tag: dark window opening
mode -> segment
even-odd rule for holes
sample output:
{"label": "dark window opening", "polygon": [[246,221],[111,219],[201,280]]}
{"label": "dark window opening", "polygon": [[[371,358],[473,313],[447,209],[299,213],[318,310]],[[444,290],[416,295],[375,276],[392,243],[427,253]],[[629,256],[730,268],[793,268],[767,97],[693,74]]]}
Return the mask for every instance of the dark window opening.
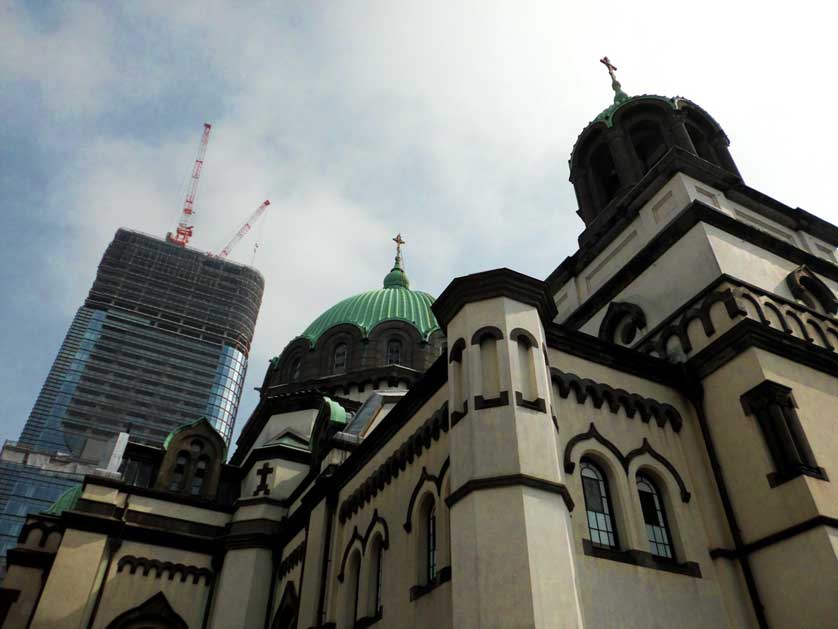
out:
{"label": "dark window opening", "polygon": [[691,140],[696,149],[698,156],[705,160],[714,164],[719,164],[714,150],[706,134],[695,125],[691,123],[687,123],[686,127]]}
{"label": "dark window opening", "polygon": [[590,174],[593,194],[599,209],[604,208],[614,198],[620,187],[620,183],[614,162],[607,144],[601,143],[594,151],[591,158]]}
{"label": "dark window opening", "polygon": [[208,465],[208,461],[205,455],[197,461],[191,483],[191,494],[196,496],[201,495],[206,477]]}
{"label": "dark window opening", "polygon": [[190,458],[189,454],[185,451],[178,452],[178,454],[169,489],[175,491],[182,489],[185,479],[187,468],[189,464]]}
{"label": "dark window opening", "polygon": [[335,347],[333,358],[333,374],[345,373],[348,361],[348,349],[346,343],[340,343]]}
{"label": "dark window opening", "polygon": [[402,344],[400,340],[396,339],[391,339],[387,345],[387,363],[388,365],[392,364],[399,365],[401,364],[401,358]]}
{"label": "dark window opening", "polygon": [[640,162],[643,175],[666,153],[667,147],[664,137],[658,124],[651,121],[642,121],[630,128],[629,135],[636,154]]}
{"label": "dark window opening", "polygon": [[673,555],[671,536],[663,504],[662,498],[655,485],[650,479],[642,475],[637,475],[637,484],[646,531],[647,537],[652,554],[661,557],[672,559]]}
{"label": "dark window opening", "polygon": [[291,364],[290,371],[290,375],[289,379],[291,383],[300,381],[301,371],[301,367],[302,361],[300,357],[295,358]]}
{"label": "dark window opening", "polygon": [[376,568],[375,585],[374,608],[374,615],[380,615],[382,608],[382,595],[383,573],[383,547],[379,542],[376,555]]}
{"label": "dark window opening", "polygon": [[437,542],[436,519],[436,508],[434,504],[428,511],[427,522],[427,582],[430,583],[435,579],[437,572]]}

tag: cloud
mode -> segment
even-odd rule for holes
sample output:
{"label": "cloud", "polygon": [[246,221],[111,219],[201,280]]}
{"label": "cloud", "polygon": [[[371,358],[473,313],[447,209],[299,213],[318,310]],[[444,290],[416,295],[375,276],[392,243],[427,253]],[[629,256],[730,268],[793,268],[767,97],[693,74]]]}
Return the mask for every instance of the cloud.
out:
{"label": "cloud", "polygon": [[[828,217],[830,142],[811,105],[834,101],[834,86],[817,75],[813,59],[826,56],[826,19],[805,28],[821,29],[823,38],[797,36],[805,16],[761,11],[759,29],[751,29],[755,17],[728,4],[706,3],[685,21],[662,0],[640,10],[629,4],[430,2],[233,3],[160,1],[117,6],[98,3],[53,4],[36,12],[6,1],[0,27],[6,53],[0,59],[0,88],[26,88],[24,96],[0,96],[0,107],[28,150],[36,152],[47,181],[25,201],[1,197],[10,231],[30,228],[34,220],[59,230],[29,247],[13,247],[4,254],[29,270],[26,281],[15,280],[22,304],[33,286],[49,286],[49,326],[64,329],[89,288],[99,258],[120,225],[161,236],[174,227],[203,121],[214,125],[197,201],[195,247],[217,251],[265,197],[273,203],[262,224],[240,243],[232,258],[249,264],[257,235],[256,265],[266,277],[266,292],[252,351],[247,388],[260,384],[267,361],[322,311],[345,296],[379,286],[393,259],[391,236],[400,231],[406,239],[407,268],[414,287],[438,294],[454,276],[504,265],[544,278],[573,249],[580,227],[566,162],[579,130],[611,101],[608,78],[596,59],[610,53],[629,93],[684,93],[717,117],[733,140],[732,151],[747,181],[770,195]],[[54,341],[21,345],[6,336],[2,340],[45,361],[57,351]],[[241,406],[239,429],[256,401],[251,391]],[[25,416],[35,399],[15,399],[17,417]],[[22,307],[0,318],[11,326],[25,313]],[[795,45],[774,46],[770,38],[782,33]],[[22,178],[33,167],[15,159]]]}

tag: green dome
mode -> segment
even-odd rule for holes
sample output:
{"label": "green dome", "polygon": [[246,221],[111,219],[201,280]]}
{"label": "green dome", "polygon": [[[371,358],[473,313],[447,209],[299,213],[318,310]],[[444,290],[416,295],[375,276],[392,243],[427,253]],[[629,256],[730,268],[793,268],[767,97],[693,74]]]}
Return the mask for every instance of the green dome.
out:
{"label": "green dome", "polygon": [[314,346],[322,335],[331,328],[341,324],[352,324],[360,328],[364,337],[368,336],[372,329],[382,321],[397,320],[407,322],[417,329],[423,339],[427,340],[432,332],[439,329],[439,325],[431,310],[434,298],[427,293],[410,290],[410,284],[397,256],[393,269],[385,276],[382,289],[369,291],[345,299],[326,311],[311,323],[302,334]]}

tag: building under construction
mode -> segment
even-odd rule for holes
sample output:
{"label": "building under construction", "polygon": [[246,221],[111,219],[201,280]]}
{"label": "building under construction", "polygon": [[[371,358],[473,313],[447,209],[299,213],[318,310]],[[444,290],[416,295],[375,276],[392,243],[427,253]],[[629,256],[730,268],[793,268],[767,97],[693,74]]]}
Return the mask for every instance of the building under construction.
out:
{"label": "building under construction", "polygon": [[228,254],[266,210],[270,201],[263,203],[216,256],[187,247],[193,231],[194,202],[211,126],[205,125],[177,229],[162,239],[121,228],[105,251],[90,292],[74,318],[17,443],[7,443],[0,455],[0,577],[7,547],[13,546],[27,513],[40,511],[68,486],[93,469],[105,465],[118,434],[126,431],[134,442],[159,446],[176,426],[205,416],[229,444],[242,389],[248,356],[265,283],[258,270],[226,260]]}

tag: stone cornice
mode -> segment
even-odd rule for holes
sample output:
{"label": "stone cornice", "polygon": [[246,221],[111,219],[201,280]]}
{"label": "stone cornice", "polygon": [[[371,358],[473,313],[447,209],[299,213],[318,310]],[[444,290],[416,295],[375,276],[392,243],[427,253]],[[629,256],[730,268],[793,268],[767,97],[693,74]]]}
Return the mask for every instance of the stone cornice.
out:
{"label": "stone cornice", "polygon": [[444,330],[462,307],[469,303],[500,297],[504,297],[530,305],[537,309],[542,321],[552,321],[557,315],[555,303],[547,291],[547,286],[543,281],[506,268],[502,268],[455,278],[431,306],[437,319]]}
{"label": "stone cornice", "polygon": [[[805,264],[813,271],[838,282],[838,265],[803,250],[791,244],[743,222],[731,217],[700,201],[694,201],[663,229],[628,262],[564,320],[563,324],[575,329],[579,328],[600,310],[608,305],[625,288],[697,224],[704,223],[715,227],[797,264]],[[552,293],[556,292],[569,280],[583,270],[595,255],[589,258],[581,256],[571,262],[566,261],[548,280]],[[601,253],[599,248],[595,253]]]}

